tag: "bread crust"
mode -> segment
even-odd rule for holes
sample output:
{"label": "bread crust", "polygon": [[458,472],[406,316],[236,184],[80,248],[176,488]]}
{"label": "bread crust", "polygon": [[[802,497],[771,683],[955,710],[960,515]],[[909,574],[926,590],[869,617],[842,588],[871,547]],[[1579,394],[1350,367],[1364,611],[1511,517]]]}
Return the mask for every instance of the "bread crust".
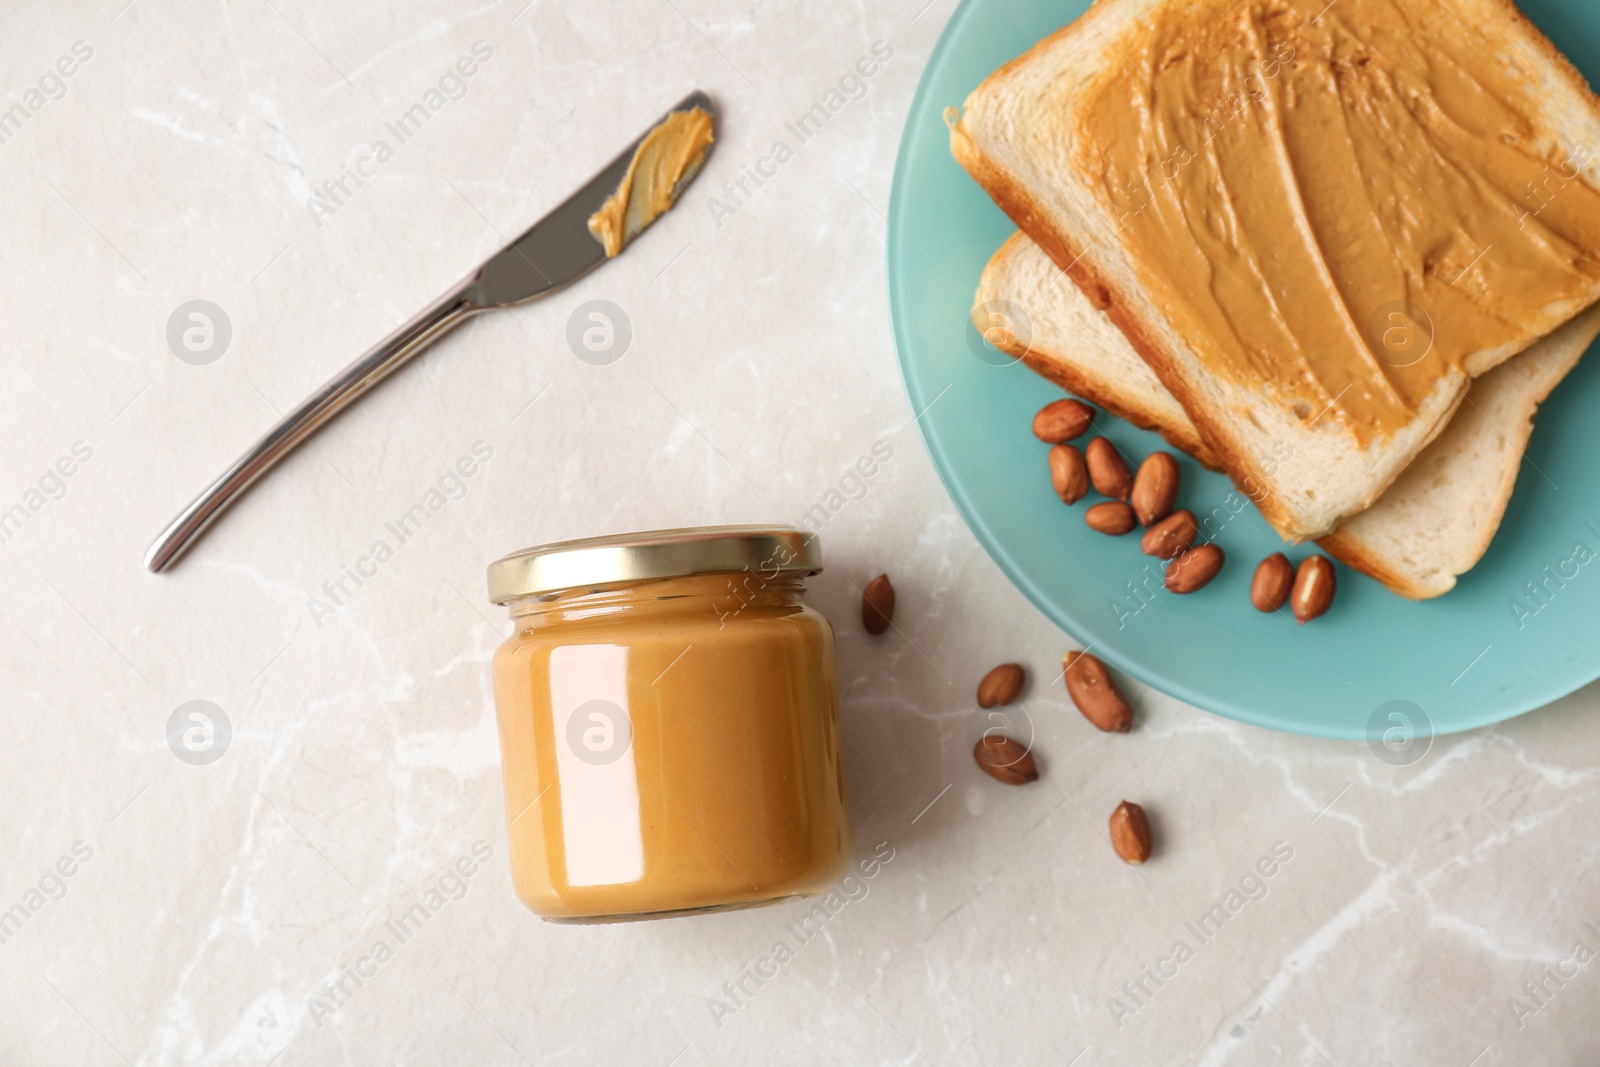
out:
{"label": "bread crust", "polygon": [[1413,582],[1409,577],[1391,568],[1382,557],[1372,551],[1361,541],[1336,530],[1316,540],[1318,546],[1347,566],[1378,581],[1394,593],[1412,600],[1423,600],[1438,597],[1455,586],[1455,576],[1450,576],[1448,585],[1441,588]]}
{"label": "bread crust", "polygon": [[[1070,361],[1019,342],[1013,333],[1006,332],[994,343],[997,348],[1021,362],[1035,373],[1068,392],[1083,398],[1141,429],[1158,433],[1171,444],[1215,472],[1221,470],[1205,443],[1194,430],[1192,424],[1174,425],[1148,404],[1141,403],[1134,391],[1123,392],[1103,386],[1098,379],[1081,371]],[[991,285],[991,280],[1001,273],[1010,259],[1026,249],[1029,238],[1018,230],[989,259],[976,292],[974,311],[990,299],[1006,299],[1003,288]]]}
{"label": "bread crust", "polygon": [[1061,363],[1046,359],[1015,344],[997,346],[1022,362],[1036,373],[1068,392],[1083,398],[1143,430],[1157,433],[1170,444],[1184,452],[1209,469],[1221,472],[1204,442],[1183,428],[1169,426],[1148,409],[1105,391],[1095,383],[1077,374]]}

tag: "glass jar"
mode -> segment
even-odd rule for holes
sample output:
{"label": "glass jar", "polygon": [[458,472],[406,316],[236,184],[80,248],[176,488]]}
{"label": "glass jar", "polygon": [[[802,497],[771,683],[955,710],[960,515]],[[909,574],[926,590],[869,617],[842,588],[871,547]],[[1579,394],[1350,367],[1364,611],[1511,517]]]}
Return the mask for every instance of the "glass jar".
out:
{"label": "glass jar", "polygon": [[794,528],[729,526],[661,531],[544,545],[505,558],[489,566],[490,599],[509,608],[517,629],[495,655],[493,669],[514,886],[525,904],[547,921],[573,923],[624,921],[755,906],[826,892],[847,872],[853,858],[853,838],[843,757],[834,637],[828,621],[803,603],[804,578],[823,568],[816,537]]}

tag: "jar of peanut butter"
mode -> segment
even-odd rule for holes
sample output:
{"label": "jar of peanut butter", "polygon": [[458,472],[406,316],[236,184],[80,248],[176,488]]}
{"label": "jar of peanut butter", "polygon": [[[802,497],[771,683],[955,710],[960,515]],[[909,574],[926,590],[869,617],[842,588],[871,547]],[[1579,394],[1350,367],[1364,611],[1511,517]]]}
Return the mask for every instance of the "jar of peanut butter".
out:
{"label": "jar of peanut butter", "polygon": [[509,608],[516,630],[496,653],[493,666],[513,879],[519,898],[546,921],[581,924],[665,917],[762,905],[825,892],[846,873],[853,859],[853,838],[843,757],[834,637],[829,622],[803,602],[804,578],[823,569],[816,537],[789,527],[721,526],[604,537],[539,546],[495,561],[487,570],[490,597]]}

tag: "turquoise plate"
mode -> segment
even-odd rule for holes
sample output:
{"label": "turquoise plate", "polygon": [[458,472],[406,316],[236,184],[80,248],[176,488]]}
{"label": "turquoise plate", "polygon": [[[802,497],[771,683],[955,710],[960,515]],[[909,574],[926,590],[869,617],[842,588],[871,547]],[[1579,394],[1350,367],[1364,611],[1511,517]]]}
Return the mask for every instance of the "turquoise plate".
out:
{"label": "turquoise plate", "polygon": [[[1600,417],[1600,356],[1589,355],[1544,405],[1505,520],[1485,558],[1448,594],[1431,602],[1411,603],[1341,565],[1332,612],[1301,628],[1285,615],[1261,615],[1247,601],[1254,564],[1284,546],[1251,506],[1230,515],[1230,483],[1183,457],[1183,504],[1201,516],[1220,508],[1227,564],[1214,583],[1194,595],[1129,593],[1130,588],[1159,588],[1159,571],[1138,550],[1137,535],[1109,538],[1085,527],[1082,506],[1065,508],[1050,491],[1044,448],[1030,433],[1031,416],[1060,391],[983,343],[968,322],[969,307],[982,267],[1014,227],[950,156],[942,109],[959,103],[988,73],[1062,25],[1064,6],[1056,0],[965,0],[948,23],[916,93],[899,152],[891,200],[887,261],[891,313],[903,376],[934,464],[971,529],[1011,580],[1055,623],[1117,668],[1181,700],[1230,718],[1295,733],[1350,739],[1453,732],[1501,721],[1562,697],[1600,676]],[[1595,5],[1539,0],[1523,10],[1592,80],[1600,73],[1600,24]],[[1166,446],[1159,437],[1102,414],[1096,425],[1132,458]]]}

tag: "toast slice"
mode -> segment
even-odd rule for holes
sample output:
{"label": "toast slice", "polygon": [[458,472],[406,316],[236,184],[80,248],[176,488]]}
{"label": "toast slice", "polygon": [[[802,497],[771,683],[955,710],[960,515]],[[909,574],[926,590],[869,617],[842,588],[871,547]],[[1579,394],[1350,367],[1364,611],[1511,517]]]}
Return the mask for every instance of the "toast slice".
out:
{"label": "toast slice", "polygon": [[[1538,405],[1577,362],[1600,331],[1600,305],[1583,312],[1511,360],[1478,378],[1450,423],[1371,507],[1348,518],[1318,543],[1332,555],[1406,597],[1425,600],[1448,592],[1485,552],[1500,523],[1516,479]],[[996,305],[1008,308],[1011,331],[997,335],[1003,348],[1042,376],[1141,427],[1154,430],[1207,466],[1217,465],[1182,410],[1120,332],[1030,239],[1018,232],[1003,244],[984,270],[974,301],[975,323],[982,331]]]}
{"label": "toast slice", "polygon": [[1375,501],[1447,424],[1471,382],[1600,298],[1600,151],[1600,102],[1551,44],[1506,0],[1101,0],[1068,26],[989,76],[950,117],[952,153],[1004,211],[1107,313],[1183,409],[1215,458],[1286,540],[1317,538]]}

